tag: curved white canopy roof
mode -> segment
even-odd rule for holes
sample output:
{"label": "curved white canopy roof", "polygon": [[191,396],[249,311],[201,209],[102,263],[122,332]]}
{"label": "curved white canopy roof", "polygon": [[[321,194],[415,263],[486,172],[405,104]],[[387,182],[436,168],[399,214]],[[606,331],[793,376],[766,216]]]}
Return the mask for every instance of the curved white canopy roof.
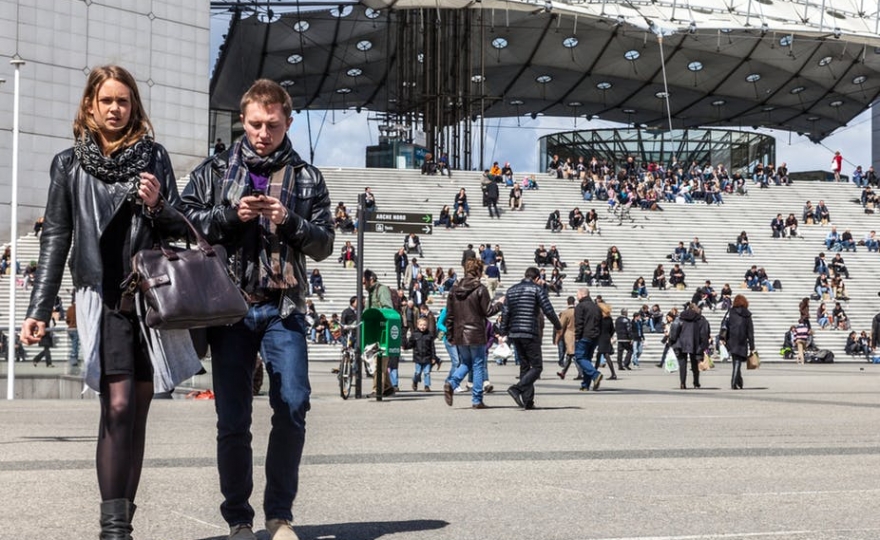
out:
{"label": "curved white canopy roof", "polygon": [[[254,79],[265,76],[286,84],[297,109],[366,109],[396,113],[417,110],[434,101],[447,110],[452,122],[479,114],[489,117],[525,115],[581,116],[654,127],[673,127],[759,126],[797,131],[819,141],[866,109],[880,95],[880,42],[877,1],[710,0],[568,1],[363,0],[306,7],[305,2],[279,2],[268,12],[264,4],[238,4],[241,18],[234,17],[211,84],[212,108],[237,110],[239,97]],[[464,82],[449,90],[446,73],[432,79],[428,72],[435,70],[434,56],[467,55]],[[439,47],[432,46],[431,36],[445,35]],[[471,14],[464,24],[461,9]],[[232,5],[216,1],[213,7]]]}

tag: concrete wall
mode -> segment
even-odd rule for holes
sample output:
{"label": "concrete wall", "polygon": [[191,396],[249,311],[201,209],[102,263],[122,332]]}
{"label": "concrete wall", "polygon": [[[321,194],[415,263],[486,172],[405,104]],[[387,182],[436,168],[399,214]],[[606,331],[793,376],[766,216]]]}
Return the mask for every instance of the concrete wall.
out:
{"label": "concrete wall", "polygon": [[31,230],[33,222],[43,212],[48,184],[48,170],[53,155],[72,145],[72,123],[90,67],[113,63],[121,65],[133,73],[155,130],[157,141],[169,149],[177,175],[181,177],[204,158],[208,144],[209,27],[209,2],[182,2],[178,0],[118,0],[100,3],[92,0],[0,0],[0,76],[8,81],[0,87],[0,240],[8,241],[10,232],[13,86],[14,70],[8,62],[16,56],[27,62],[21,69],[19,180],[19,234]]}

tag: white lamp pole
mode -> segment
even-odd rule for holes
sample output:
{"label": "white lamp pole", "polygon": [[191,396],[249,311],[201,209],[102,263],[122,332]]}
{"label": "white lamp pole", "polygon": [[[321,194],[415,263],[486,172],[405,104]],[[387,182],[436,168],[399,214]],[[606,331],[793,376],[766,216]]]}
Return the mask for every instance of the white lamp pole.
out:
{"label": "white lamp pole", "polygon": [[17,240],[18,230],[17,223],[18,215],[17,211],[19,134],[20,130],[19,121],[20,99],[20,67],[26,63],[19,58],[15,58],[9,62],[15,67],[14,82],[12,172],[12,189],[10,202],[11,224],[11,243],[9,293],[8,355],[7,400],[14,400],[14,389],[16,321],[16,296]]}

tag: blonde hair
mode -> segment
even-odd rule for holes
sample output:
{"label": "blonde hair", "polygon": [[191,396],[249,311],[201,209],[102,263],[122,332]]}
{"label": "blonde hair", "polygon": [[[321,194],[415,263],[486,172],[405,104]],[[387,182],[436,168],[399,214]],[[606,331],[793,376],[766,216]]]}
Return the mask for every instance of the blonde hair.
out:
{"label": "blonde hair", "polygon": [[598,304],[600,309],[602,313],[602,317],[604,318],[606,317],[610,317],[612,312],[612,308],[609,304],[602,302]]}
{"label": "blonde hair", "polygon": [[116,65],[107,65],[94,68],[89,74],[76,117],[73,124],[74,137],[78,140],[83,139],[87,133],[94,135],[99,133],[100,129],[89,111],[95,106],[98,93],[103,84],[109,80],[116,80],[129,88],[131,100],[131,110],[129,122],[124,133],[118,140],[109,143],[101,149],[108,157],[120,149],[130,147],[146,135],[153,135],[153,128],[142,103],[135,79],[126,69]]}

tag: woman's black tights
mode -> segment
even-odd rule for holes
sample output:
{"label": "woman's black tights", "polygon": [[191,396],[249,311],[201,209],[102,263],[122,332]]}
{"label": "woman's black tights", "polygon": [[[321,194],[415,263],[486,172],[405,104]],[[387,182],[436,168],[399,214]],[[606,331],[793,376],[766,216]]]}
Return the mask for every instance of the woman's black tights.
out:
{"label": "woman's black tights", "polygon": [[153,393],[153,383],[136,381],[132,375],[111,375],[102,377],[100,398],[101,406],[101,415],[96,456],[98,481],[102,500],[125,499],[133,502],[137,491],[142,469],[144,455],[146,422]]}

